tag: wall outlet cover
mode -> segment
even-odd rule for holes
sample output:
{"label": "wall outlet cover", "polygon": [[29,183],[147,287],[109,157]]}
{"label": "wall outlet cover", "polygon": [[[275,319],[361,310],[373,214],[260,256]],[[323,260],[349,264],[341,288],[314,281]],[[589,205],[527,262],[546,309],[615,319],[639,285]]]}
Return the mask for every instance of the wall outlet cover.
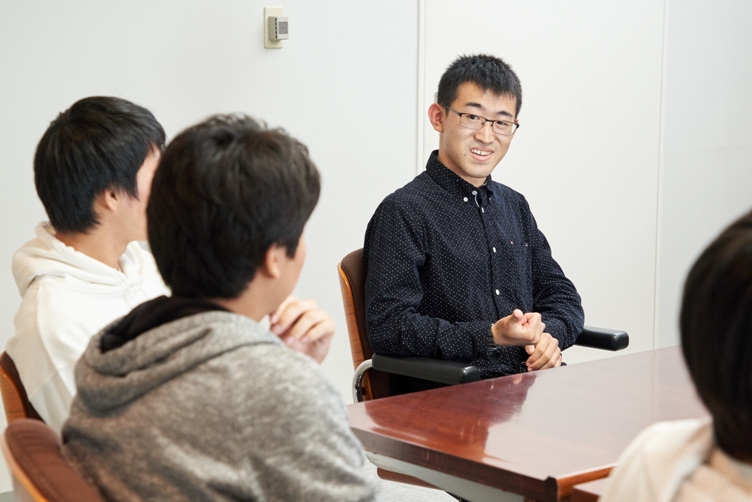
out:
{"label": "wall outlet cover", "polygon": [[272,16],[280,17],[284,16],[283,9],[282,7],[264,7],[264,47],[268,49],[281,49],[284,45],[284,40],[274,40],[270,39],[269,24],[269,17],[274,17]]}

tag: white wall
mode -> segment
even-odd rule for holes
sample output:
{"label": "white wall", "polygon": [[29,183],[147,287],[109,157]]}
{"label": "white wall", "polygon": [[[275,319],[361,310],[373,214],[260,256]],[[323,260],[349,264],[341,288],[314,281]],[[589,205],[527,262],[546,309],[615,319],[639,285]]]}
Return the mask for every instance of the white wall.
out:
{"label": "white wall", "polygon": [[[281,3],[290,19],[291,34],[283,50],[263,49],[263,6],[281,4],[247,0],[207,2],[195,0],[103,2],[97,0],[24,2],[1,0],[0,13],[0,205],[4,219],[0,255],[0,347],[11,335],[19,297],[10,270],[11,255],[18,246],[33,237],[33,226],[45,217],[33,186],[32,159],[36,144],[51,120],[78,99],[90,95],[113,95],[129,99],[152,110],[171,136],[212,113],[241,111],[267,120],[271,125],[281,125],[307,145],[324,178],[320,202],[307,228],[308,259],[296,292],[301,297],[314,297],[337,321],[338,331],[323,369],[348,400],[352,365],[335,264],[349,251],[361,246],[367,221],[382,198],[414,177],[416,104],[417,4],[398,0],[370,3],[339,1],[316,2],[291,0]],[[0,465],[0,492],[10,490],[5,468]]]}
{"label": "white wall", "polygon": [[735,218],[752,208],[752,126],[749,119],[752,114],[752,30],[748,29],[752,16],[752,3],[745,0],[725,0],[721,2],[671,0],[668,30],[665,106],[665,135],[659,265],[658,321],[656,325],[656,346],[679,344],[677,322],[682,284],[689,268],[706,244]]}
{"label": "white wall", "polygon": [[[315,298],[338,321],[339,330],[324,370],[346,397],[352,368],[334,264],[347,252],[360,246],[366,223],[381,198],[409,180],[437,141],[424,115],[442,71],[458,53],[481,51],[499,54],[511,63],[523,82],[522,126],[507,157],[493,175],[526,195],[562,266],[581,291],[589,324],[628,329],[632,338],[631,352],[676,343],[675,322],[679,287],[690,261],[720,228],[750,205],[752,147],[747,122],[751,104],[752,40],[746,22],[752,13],[746,0],[666,2],[573,0],[566,2],[475,0],[436,0],[363,2],[290,0],[281,4],[290,18],[291,38],[282,50],[262,49],[262,1],[137,0],[121,3],[80,0],[71,2],[0,0],[0,209],[5,216],[0,253],[0,343],[12,335],[12,318],[19,301],[9,267],[12,252],[29,237],[44,213],[34,191],[31,164],[35,145],[51,119],[79,98],[97,93],[124,97],[150,108],[171,135],[212,113],[242,111],[283,126],[308,145],[325,179],[322,197],[307,229],[308,261],[296,293]],[[604,356],[603,352],[575,349],[566,355],[569,362]],[[0,468],[0,492],[11,489],[4,469]]]}

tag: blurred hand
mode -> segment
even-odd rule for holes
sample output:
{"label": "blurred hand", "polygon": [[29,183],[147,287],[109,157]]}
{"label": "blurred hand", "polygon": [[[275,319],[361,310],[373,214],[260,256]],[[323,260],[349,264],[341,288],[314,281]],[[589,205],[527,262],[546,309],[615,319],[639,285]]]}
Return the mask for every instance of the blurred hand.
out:
{"label": "blurred hand", "polygon": [[323,361],[328,353],[335,328],[335,324],[325,311],[319,309],[314,300],[299,300],[289,296],[270,316],[270,329],[289,347],[307,355],[319,363]]}

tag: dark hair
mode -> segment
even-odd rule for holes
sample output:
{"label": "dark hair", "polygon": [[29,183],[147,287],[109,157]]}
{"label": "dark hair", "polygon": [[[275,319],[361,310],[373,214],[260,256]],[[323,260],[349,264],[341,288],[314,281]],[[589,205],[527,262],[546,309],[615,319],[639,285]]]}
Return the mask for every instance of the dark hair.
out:
{"label": "dark hair", "polygon": [[319,173],[310,158],[306,147],[280,129],[270,129],[247,116],[233,115],[217,115],[180,133],[166,148],[154,178],[147,214],[149,242],[161,275],[176,296],[200,298],[236,298],[245,290],[271,245],[285,246],[288,256],[293,257],[305,224],[317,203],[320,191]]}
{"label": "dark hair", "polygon": [[148,110],[125,100],[113,97],[88,97],[75,103],[52,122],[38,144],[34,160],[35,183],[38,195],[42,202],[53,226],[57,231],[76,232],[86,232],[99,223],[93,209],[93,203],[97,195],[108,189],[120,190],[138,198],[136,175],[152,148],[164,149],[165,135],[162,127]]}
{"label": "dark hair", "polygon": [[522,91],[520,82],[517,76],[509,65],[499,58],[489,55],[478,54],[480,55],[461,56],[452,62],[441,77],[438,88],[437,102],[442,105],[451,106],[456,98],[458,89],[461,84],[468,82],[474,83],[484,90],[489,90],[498,96],[507,95],[516,99],[516,109],[515,116],[519,115],[522,103]]}
{"label": "dark hair", "polygon": [[680,319],[680,326],[683,354],[700,397],[712,415],[715,434],[719,447],[732,457],[745,462],[752,460],[752,212],[734,223],[719,235],[702,254],[693,266],[685,282]]}

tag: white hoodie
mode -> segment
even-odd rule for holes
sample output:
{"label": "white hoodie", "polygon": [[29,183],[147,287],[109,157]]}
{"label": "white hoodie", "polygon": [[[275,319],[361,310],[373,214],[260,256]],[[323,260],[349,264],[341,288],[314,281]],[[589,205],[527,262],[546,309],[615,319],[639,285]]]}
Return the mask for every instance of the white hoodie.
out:
{"label": "white hoodie", "polygon": [[53,236],[54,231],[48,222],[43,222],[36,226],[36,238],[23,245],[14,255],[12,269],[22,301],[14,320],[16,334],[6,344],[6,351],[16,365],[30,401],[42,418],[59,433],[69,413],[71,401],[75,395],[74,368],[92,336],[114,320],[125,315],[134,307],[145,301],[169,292],[159,276],[152,256],[135,242],[131,242],[118,262],[120,272],[64,244]]}
{"label": "white hoodie", "polygon": [[721,501],[735,502],[752,500],[752,466],[733,459],[721,451],[715,444],[713,437],[712,423],[709,418],[657,423],[644,431],[625,450],[611,474],[605,491],[599,502],[698,502]]}

